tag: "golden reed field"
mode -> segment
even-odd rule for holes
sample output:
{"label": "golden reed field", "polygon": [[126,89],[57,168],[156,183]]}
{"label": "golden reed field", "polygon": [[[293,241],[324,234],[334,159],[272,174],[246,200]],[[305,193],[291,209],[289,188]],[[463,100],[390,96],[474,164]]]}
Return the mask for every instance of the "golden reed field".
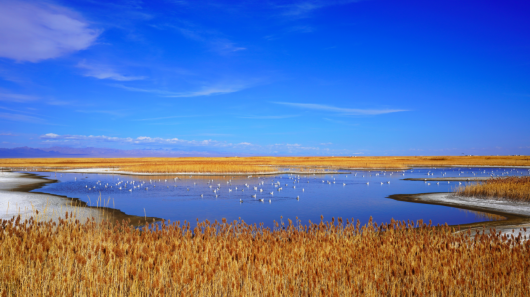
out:
{"label": "golden reed field", "polygon": [[213,158],[47,158],[25,159],[0,159],[0,167],[6,167],[15,169],[24,168],[37,171],[41,170],[49,171],[78,168],[113,168],[124,171],[150,173],[248,173],[273,172],[281,168],[293,168],[301,171],[329,169],[370,168],[404,169],[414,166],[449,166],[453,165],[476,166],[530,166],[530,158],[526,156],[438,156],[434,157],[241,157]]}
{"label": "golden reed field", "polygon": [[457,188],[455,192],[458,195],[473,197],[498,198],[505,198],[520,201],[530,202],[530,177],[500,177],[479,183]]}
{"label": "golden reed field", "polygon": [[419,226],[408,222],[394,222],[380,226],[371,222],[361,228],[359,222],[339,219],[303,227],[290,221],[286,224],[277,224],[274,230],[248,225],[243,222],[223,223],[201,222],[193,229],[188,222],[146,227],[142,231],[127,224],[116,224],[74,221],[67,216],[58,223],[27,221],[22,222],[20,218],[1,221],[0,243],[0,296],[522,296],[527,295],[530,282],[530,242],[521,237],[466,232],[454,233],[449,226],[433,227],[419,222]]}

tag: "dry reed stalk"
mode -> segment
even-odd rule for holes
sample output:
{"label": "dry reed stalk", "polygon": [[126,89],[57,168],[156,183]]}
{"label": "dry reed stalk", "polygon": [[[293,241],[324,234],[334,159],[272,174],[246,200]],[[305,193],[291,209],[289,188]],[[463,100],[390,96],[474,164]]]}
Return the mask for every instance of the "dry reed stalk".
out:
{"label": "dry reed stalk", "polygon": [[530,177],[501,177],[489,180],[480,183],[468,185],[463,187],[459,187],[455,190],[455,194],[458,195],[470,197],[499,198],[503,198],[520,201],[530,202]]}
{"label": "dry reed stalk", "polygon": [[305,226],[288,221],[286,225],[277,223],[274,229],[251,226],[243,222],[223,223],[205,221],[192,228],[189,222],[147,226],[141,231],[125,224],[96,223],[92,219],[83,224],[67,216],[56,224],[51,222],[37,223],[33,219],[22,221],[18,218],[0,221],[0,292],[2,296],[260,296],[400,296],[404,295],[425,296],[521,296],[527,294],[530,281],[530,242],[521,237],[468,232],[454,234],[450,227],[435,228],[421,223],[417,229],[412,222],[393,222],[379,226],[371,222],[361,227],[359,222],[339,219]]}

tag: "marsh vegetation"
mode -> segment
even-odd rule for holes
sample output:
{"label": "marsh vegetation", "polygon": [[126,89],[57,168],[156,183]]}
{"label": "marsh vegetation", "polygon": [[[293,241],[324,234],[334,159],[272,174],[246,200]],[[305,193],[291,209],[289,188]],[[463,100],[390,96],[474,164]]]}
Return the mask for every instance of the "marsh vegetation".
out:
{"label": "marsh vegetation", "polygon": [[530,166],[530,158],[526,156],[449,156],[427,157],[406,157],[256,157],[198,158],[46,158],[24,159],[0,159],[0,167],[19,169],[25,169],[29,171],[53,171],[65,169],[96,168],[111,168],[124,171],[144,173],[260,173],[272,172],[282,168],[293,168],[300,171],[321,170],[325,168],[332,169],[361,168],[371,169],[376,168],[384,168],[403,169],[411,167],[433,167],[457,165],[468,166]]}
{"label": "marsh vegetation", "polygon": [[511,176],[513,177],[500,177],[482,182],[459,187],[455,191],[456,195],[471,197],[496,198],[502,198],[522,202],[530,202],[530,176],[518,177]]}
{"label": "marsh vegetation", "polygon": [[523,236],[509,237],[494,232],[490,234],[465,232],[454,234],[449,226],[435,227],[421,223],[397,222],[381,225],[370,222],[364,227],[352,220],[334,220],[303,226],[296,222],[277,223],[273,229],[248,225],[242,221],[211,223],[207,221],[199,223],[193,228],[189,222],[146,226],[141,230],[122,224],[97,223],[93,221],[82,223],[67,217],[57,224],[49,222],[21,221],[20,218],[2,221],[0,237],[0,290],[3,296],[273,296],[400,296],[404,295],[455,296],[466,295],[493,296],[520,296],[526,294],[530,280],[529,242]]}

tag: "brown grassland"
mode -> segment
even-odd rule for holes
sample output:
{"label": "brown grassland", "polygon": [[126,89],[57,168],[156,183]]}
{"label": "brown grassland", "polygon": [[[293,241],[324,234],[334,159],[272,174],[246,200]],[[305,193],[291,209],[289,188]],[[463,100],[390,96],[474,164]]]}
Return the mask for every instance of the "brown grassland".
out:
{"label": "brown grassland", "polygon": [[530,202],[530,177],[501,177],[489,180],[480,183],[468,185],[464,187],[459,187],[454,191],[458,195],[472,197],[497,198],[502,198],[511,199],[517,201],[521,201]]}
{"label": "brown grassland", "polygon": [[0,166],[14,169],[25,168],[37,171],[49,171],[78,168],[112,168],[125,171],[148,173],[237,173],[248,173],[271,172],[276,171],[280,168],[293,168],[300,171],[330,169],[364,168],[368,169],[373,168],[404,169],[414,166],[448,166],[453,165],[476,166],[530,166],[530,158],[526,156],[447,156],[425,157],[408,157],[403,157],[247,157],[207,158],[46,158],[24,159],[0,159]]}
{"label": "brown grassland", "polygon": [[527,294],[530,283],[530,242],[521,236],[464,232],[452,233],[453,229],[447,226],[435,227],[420,223],[419,227],[409,222],[393,222],[380,226],[371,222],[361,228],[360,223],[341,219],[302,226],[297,223],[277,224],[273,230],[248,225],[243,222],[217,223],[202,222],[192,229],[189,223],[146,227],[142,231],[125,224],[116,224],[73,221],[68,215],[57,223],[15,219],[0,221],[0,296],[7,296],[455,296],[522,296]]}

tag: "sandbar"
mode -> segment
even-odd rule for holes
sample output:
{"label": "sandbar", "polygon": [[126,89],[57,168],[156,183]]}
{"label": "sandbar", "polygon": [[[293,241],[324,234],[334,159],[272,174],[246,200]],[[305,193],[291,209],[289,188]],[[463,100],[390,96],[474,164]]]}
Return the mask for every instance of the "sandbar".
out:
{"label": "sandbar", "polygon": [[124,220],[135,226],[143,225],[150,222],[162,220],[158,218],[127,215],[119,210],[105,207],[95,207],[89,206],[84,202],[79,199],[37,192],[29,192],[41,188],[47,184],[57,182],[56,180],[51,180],[35,174],[12,172],[0,172],[0,219],[8,220],[19,215],[20,215],[22,220],[32,218],[42,221],[58,221],[59,216],[64,219],[66,212],[74,214],[76,219],[83,222],[90,218],[94,218],[96,222],[100,222],[106,219],[112,222]]}
{"label": "sandbar", "polygon": [[[391,195],[387,197],[396,200],[417,203],[431,204],[449,206],[464,209],[489,213],[503,216],[507,220],[490,221],[467,224],[458,225],[458,231],[461,232],[469,229],[477,231],[481,231],[485,228],[486,233],[490,232],[489,228],[495,228],[496,232],[502,232],[503,234],[516,236],[520,233],[530,239],[530,203],[524,202],[519,202],[508,199],[486,198],[457,196],[452,193],[443,192],[445,193],[404,194]],[[527,231],[521,230],[527,227]]]}

